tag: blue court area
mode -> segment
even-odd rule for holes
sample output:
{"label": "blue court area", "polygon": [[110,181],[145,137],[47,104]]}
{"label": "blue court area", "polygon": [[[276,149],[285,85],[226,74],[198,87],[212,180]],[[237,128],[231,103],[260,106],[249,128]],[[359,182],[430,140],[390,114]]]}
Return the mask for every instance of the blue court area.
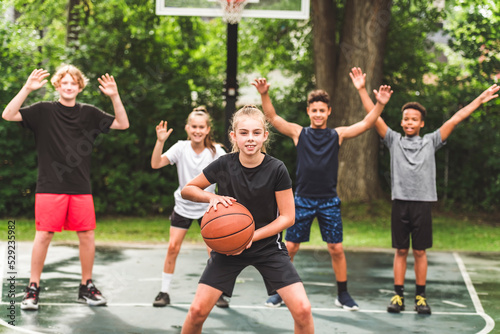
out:
{"label": "blue court area", "polygon": [[[166,245],[129,245],[98,246],[94,271],[94,282],[108,300],[106,307],[89,307],[76,302],[80,275],[80,268],[77,245],[54,245],[50,247],[42,279],[39,311],[20,311],[20,301],[29,278],[29,268],[31,249],[31,243],[18,243],[16,251],[16,272],[11,275],[7,263],[6,245],[1,245],[2,300],[0,307],[0,333],[179,333],[197,286],[198,279],[206,263],[207,253],[203,246],[185,244],[179,256],[171,294],[172,305],[164,308],[153,308],[152,303],[159,290],[161,273],[166,250]],[[429,277],[427,294],[433,315],[422,316],[413,311],[414,279],[412,258],[408,268],[406,288],[407,310],[399,314],[388,314],[385,309],[392,295],[393,280],[392,271],[393,252],[387,251],[347,251],[349,291],[361,308],[358,312],[345,311],[335,306],[336,291],[330,259],[326,250],[303,249],[297,254],[295,263],[312,304],[316,333],[338,334],[343,333],[494,333],[494,323],[491,317],[484,313],[479,296],[471,282],[468,270],[460,254],[429,252]],[[263,306],[267,297],[261,277],[254,268],[246,268],[239,277],[229,309],[220,309],[215,307],[205,324],[203,333],[293,333],[292,317],[285,306],[274,309]],[[15,327],[7,324],[12,313],[8,308],[12,299],[8,296],[11,276],[15,276]]]}

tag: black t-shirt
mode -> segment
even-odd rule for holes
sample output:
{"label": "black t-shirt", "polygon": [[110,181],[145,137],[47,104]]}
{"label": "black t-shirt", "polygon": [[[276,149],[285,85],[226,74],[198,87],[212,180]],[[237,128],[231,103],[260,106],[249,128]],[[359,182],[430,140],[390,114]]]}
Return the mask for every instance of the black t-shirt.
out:
{"label": "black t-shirt", "polygon": [[[275,192],[292,188],[292,182],[287,170],[283,162],[266,154],[264,159],[259,166],[252,168],[247,168],[242,165],[239,160],[239,153],[232,153],[220,157],[205,168],[202,172],[210,183],[217,183],[219,195],[234,197],[238,202],[246,207],[251,213],[255,222],[255,228],[258,229],[274,221],[278,216],[278,208],[275,196]],[[256,251],[270,244],[280,243],[281,248],[281,234],[260,240],[252,245],[251,249],[244,251]]]}
{"label": "black t-shirt", "polygon": [[67,107],[57,102],[39,102],[27,107],[19,109],[23,119],[22,125],[34,132],[38,159],[38,176],[36,192],[41,193],[72,194],[91,194],[90,174],[91,156],[96,137],[101,133],[107,133],[114,119],[113,115],[108,114],[91,105],[78,103],[73,107]]}
{"label": "black t-shirt", "polygon": [[333,197],[337,196],[336,188],[337,184],[339,144],[339,137],[336,129],[314,129],[310,127],[304,127],[299,137],[297,145],[296,194],[297,196],[318,198]]}

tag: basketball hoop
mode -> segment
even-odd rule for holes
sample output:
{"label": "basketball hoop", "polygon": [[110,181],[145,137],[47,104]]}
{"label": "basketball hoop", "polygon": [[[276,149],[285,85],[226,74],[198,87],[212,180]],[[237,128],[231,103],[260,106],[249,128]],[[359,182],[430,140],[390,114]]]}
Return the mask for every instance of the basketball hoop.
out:
{"label": "basketball hoop", "polygon": [[241,18],[242,11],[249,0],[217,0],[220,4],[223,10],[223,18],[224,22],[231,24],[236,24],[240,22]]}

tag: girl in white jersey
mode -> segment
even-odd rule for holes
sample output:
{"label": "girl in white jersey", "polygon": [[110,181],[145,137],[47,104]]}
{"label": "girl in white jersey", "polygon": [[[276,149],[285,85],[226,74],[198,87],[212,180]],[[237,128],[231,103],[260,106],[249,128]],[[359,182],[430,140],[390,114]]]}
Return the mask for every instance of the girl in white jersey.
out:
{"label": "girl in white jersey", "polygon": [[[152,304],[156,307],[163,307],[170,304],[170,285],[174,272],[176,260],[180,250],[182,242],[193,220],[197,219],[199,223],[208,206],[204,203],[197,203],[182,199],[180,191],[189,181],[202,172],[207,165],[225,153],[220,144],[214,142],[211,131],[211,118],[207,111],[204,107],[197,107],[188,116],[185,129],[189,139],[179,141],[162,154],[164,144],[174,129],[167,129],[167,121],[162,121],[156,126],[157,140],[152,154],[151,163],[152,168],[158,169],[170,164],[176,164],[179,182],[179,186],[174,193],[175,204],[171,219],[170,235],[167,254],[163,268],[161,290]],[[206,191],[215,192],[215,185],[211,185]]]}

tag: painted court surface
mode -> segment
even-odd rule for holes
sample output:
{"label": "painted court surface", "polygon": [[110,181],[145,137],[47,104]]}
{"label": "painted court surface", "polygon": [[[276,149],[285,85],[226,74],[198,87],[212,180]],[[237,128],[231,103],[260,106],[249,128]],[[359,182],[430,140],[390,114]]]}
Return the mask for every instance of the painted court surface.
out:
{"label": "painted court surface", "polygon": [[[207,255],[203,246],[184,245],[179,256],[171,293],[171,305],[165,308],[153,308],[152,303],[159,290],[161,273],[167,246],[123,246],[97,247],[96,260],[94,268],[94,282],[108,300],[106,307],[89,307],[76,302],[80,269],[77,246],[54,245],[50,247],[43,275],[39,311],[21,311],[19,304],[29,277],[31,243],[17,243],[15,273],[11,274],[7,265],[6,245],[0,245],[0,266],[2,278],[2,298],[0,308],[0,333],[179,333],[197,286],[198,279],[206,263]],[[413,260],[410,256],[406,286],[407,310],[399,314],[388,314],[385,309],[392,295],[393,278],[392,273],[393,251],[346,251],[350,292],[362,310],[350,313],[335,306],[336,288],[332,282],[333,276],[330,259],[326,250],[303,249],[297,254],[295,264],[303,280],[313,308],[316,333],[338,334],[343,333],[488,333],[497,330],[491,317],[485,313],[461,255],[454,253],[429,252],[429,277],[427,293],[432,311],[432,316],[417,315],[413,310],[414,283]],[[285,306],[274,309],[263,306],[267,297],[261,277],[254,268],[246,268],[239,277],[229,309],[214,308],[205,324],[203,333],[293,333],[293,321]],[[7,280],[15,275],[16,302],[14,319],[16,327],[8,326],[10,298],[8,297],[11,286]]]}

